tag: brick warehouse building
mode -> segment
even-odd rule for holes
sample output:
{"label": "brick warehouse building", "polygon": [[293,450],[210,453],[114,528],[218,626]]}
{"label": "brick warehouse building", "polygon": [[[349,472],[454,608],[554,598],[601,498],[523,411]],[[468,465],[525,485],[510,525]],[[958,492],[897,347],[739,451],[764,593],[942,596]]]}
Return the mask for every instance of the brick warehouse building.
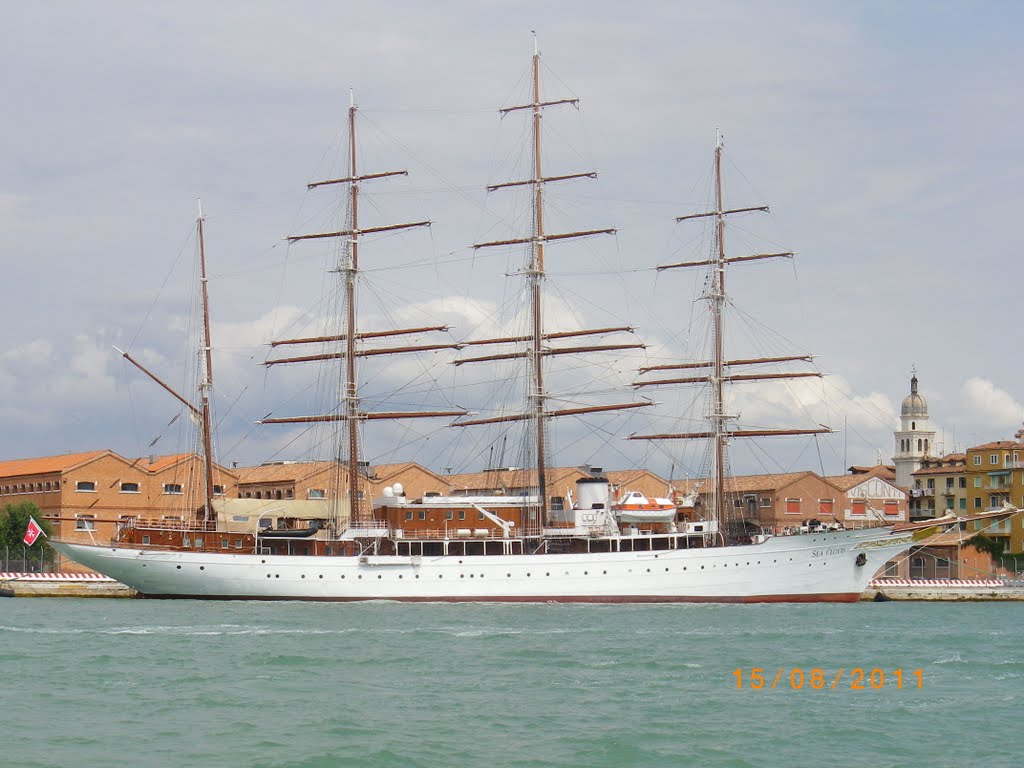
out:
{"label": "brick warehouse building", "polygon": [[[41,517],[49,521],[55,533],[68,540],[83,539],[110,540],[118,521],[134,517],[163,518],[171,521],[189,516],[203,504],[203,462],[197,454],[180,454],[139,459],[127,459],[109,450],[87,452],[0,462],[0,505],[32,502],[40,509]],[[214,466],[214,496],[223,497],[236,491],[237,477],[232,471]]]}

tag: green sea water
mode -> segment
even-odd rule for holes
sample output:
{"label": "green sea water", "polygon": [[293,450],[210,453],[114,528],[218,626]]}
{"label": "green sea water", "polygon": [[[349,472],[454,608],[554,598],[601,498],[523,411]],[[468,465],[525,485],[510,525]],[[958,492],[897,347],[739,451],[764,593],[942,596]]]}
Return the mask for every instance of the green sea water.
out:
{"label": "green sea water", "polygon": [[[1020,765],[1022,755],[1024,603],[692,606],[322,604],[74,599],[8,599],[0,601],[0,765],[81,767],[216,766],[292,767],[605,766],[987,766]],[[763,668],[762,688],[751,688],[751,669]]]}

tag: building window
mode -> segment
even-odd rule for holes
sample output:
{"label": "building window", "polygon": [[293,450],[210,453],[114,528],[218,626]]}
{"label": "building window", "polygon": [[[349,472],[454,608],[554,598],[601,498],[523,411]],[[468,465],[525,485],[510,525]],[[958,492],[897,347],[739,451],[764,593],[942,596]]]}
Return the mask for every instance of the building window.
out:
{"label": "building window", "polygon": [[771,497],[761,497],[760,502],[760,506],[763,508],[769,508],[772,506]]}
{"label": "building window", "polygon": [[327,496],[324,489],[309,489],[308,494],[308,499],[323,499]]}
{"label": "building window", "polygon": [[224,495],[224,489],[222,485],[216,485],[216,483],[213,487],[213,495]]}
{"label": "building window", "polygon": [[974,498],[974,508],[976,509],[980,509],[982,505],[982,500],[980,496]]}
{"label": "building window", "polygon": [[76,519],[76,530],[89,531],[95,531],[95,521],[93,516],[81,516]]}
{"label": "building window", "polygon": [[959,505],[958,505],[960,510],[966,510],[967,508],[967,499],[965,498],[960,498],[959,501]]}
{"label": "building window", "polygon": [[[76,482],[76,491],[83,492],[96,492],[96,483],[93,481],[88,481],[82,480]],[[22,490],[24,490],[24,486],[22,486]]]}
{"label": "building window", "polygon": [[998,454],[991,454],[990,457],[990,465],[994,465],[998,464]]}
{"label": "building window", "polygon": [[453,520],[454,516],[454,511],[449,509],[446,513],[446,519],[449,520]]}
{"label": "building window", "polygon": [[551,502],[551,511],[564,511],[564,498],[560,496],[553,496],[550,498]]}
{"label": "building window", "polygon": [[788,514],[800,514],[800,498],[787,498],[785,501],[785,512]]}
{"label": "building window", "polygon": [[458,515],[458,519],[461,520],[465,520],[466,518],[466,514],[464,510],[459,510]]}
{"label": "building window", "polygon": [[934,489],[935,485],[935,483],[934,478],[928,478],[926,482],[926,487],[930,489]]}
{"label": "building window", "polygon": [[171,495],[178,495],[182,494],[182,485],[179,483],[164,483],[163,486],[163,493]]}
{"label": "building window", "polygon": [[478,515],[478,521],[484,521],[485,519],[485,514],[484,516],[483,512],[479,512]]}
{"label": "building window", "polygon": [[140,493],[139,484],[136,482],[126,482],[124,481],[120,483],[120,493]]}
{"label": "building window", "polygon": [[958,487],[964,490],[967,486],[966,481],[966,477],[962,477],[958,478]]}
{"label": "building window", "polygon": [[973,464],[976,466],[980,466],[982,462],[982,458],[980,455],[977,455],[973,456]]}
{"label": "building window", "polygon": [[883,503],[883,510],[885,515],[890,516],[898,516],[900,513],[897,500],[885,500]]}
{"label": "building window", "polygon": [[426,511],[421,509],[418,513],[418,518],[421,522],[426,520]]}
{"label": "building window", "polygon": [[853,500],[852,503],[852,507],[851,514],[856,515],[866,515],[866,500]]}
{"label": "building window", "polygon": [[954,486],[954,478],[950,477],[946,479],[946,486],[947,490],[953,488]]}
{"label": "building window", "polygon": [[412,521],[413,519],[413,511],[411,510],[407,510],[405,514],[405,520],[408,521]]}
{"label": "building window", "polygon": [[979,489],[982,485],[982,478],[979,476],[975,476],[974,479],[974,487]]}
{"label": "building window", "polygon": [[946,509],[951,511],[954,507],[954,499],[951,497],[946,497]]}
{"label": "building window", "polygon": [[819,512],[823,515],[832,516],[834,511],[834,499],[819,499]]}

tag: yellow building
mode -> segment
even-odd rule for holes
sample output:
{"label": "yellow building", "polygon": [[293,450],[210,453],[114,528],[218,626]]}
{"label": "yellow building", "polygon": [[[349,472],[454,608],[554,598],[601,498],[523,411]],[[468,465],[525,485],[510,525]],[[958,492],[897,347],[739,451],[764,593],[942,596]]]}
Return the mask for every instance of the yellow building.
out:
{"label": "yellow building", "polygon": [[[1006,502],[1024,510],[1024,443],[1020,439],[1022,433],[1018,432],[1018,441],[996,441],[968,448],[966,465],[967,485],[966,490],[968,513],[1001,508]],[[974,529],[989,537],[1004,542],[1006,553],[1019,553],[1024,551],[1024,521],[1021,515],[996,523],[973,522]]]}
{"label": "yellow building", "polygon": [[911,520],[920,520],[941,517],[950,513],[961,515],[966,514],[968,507],[966,455],[962,453],[954,453],[938,458],[926,458],[922,460],[921,467],[912,473],[912,479],[909,491]]}

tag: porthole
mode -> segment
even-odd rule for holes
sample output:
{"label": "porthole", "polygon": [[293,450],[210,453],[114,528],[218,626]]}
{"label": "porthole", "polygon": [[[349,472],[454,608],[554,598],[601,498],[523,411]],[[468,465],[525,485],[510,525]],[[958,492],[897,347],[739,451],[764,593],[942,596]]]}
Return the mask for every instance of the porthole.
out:
{"label": "porthole", "polygon": [[403,577],[403,575],[399,574],[398,577],[398,579],[402,579]]}
{"label": "porthole", "polygon": [[379,575],[377,576],[378,580],[382,579],[382,575]]}
{"label": "porthole", "polygon": [[275,579],[281,578],[279,574],[275,574]]}
{"label": "porthole", "polygon": [[271,578],[271,574],[268,573],[267,576],[268,580],[269,579]]}
{"label": "porthole", "polygon": [[177,564],[176,569],[180,570],[182,566]]}
{"label": "porthole", "polygon": [[306,578],[305,574],[302,574],[301,577],[301,579],[305,579]]}
{"label": "porthole", "polygon": [[460,578],[465,578],[465,575],[464,574],[460,574]]}
{"label": "porthole", "polygon": [[205,570],[205,566],[200,566],[200,570],[202,571]]}
{"label": "porthole", "polygon": [[321,579],[323,579],[324,578],[323,574],[320,574],[318,578]]}

